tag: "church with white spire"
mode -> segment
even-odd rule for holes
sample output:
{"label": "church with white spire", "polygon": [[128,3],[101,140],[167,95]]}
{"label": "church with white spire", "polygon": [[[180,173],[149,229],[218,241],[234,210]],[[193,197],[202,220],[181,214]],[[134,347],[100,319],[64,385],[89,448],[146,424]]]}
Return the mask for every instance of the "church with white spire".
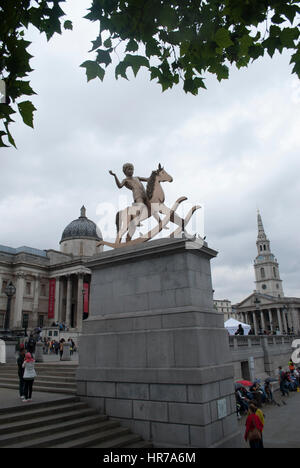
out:
{"label": "church with white spire", "polygon": [[286,297],[284,293],[282,281],[280,275],[278,262],[271,250],[270,241],[265,232],[260,212],[258,210],[257,217],[257,238],[256,243],[257,251],[257,255],[254,261],[255,283],[255,289],[253,293],[240,302],[232,306],[239,320],[250,325],[254,334],[270,333],[273,334],[289,334],[291,333],[300,334],[300,298],[290,297]]}
{"label": "church with white spire", "polygon": [[258,212],[257,216],[258,232],[256,244],[257,248],[257,255],[254,261],[255,281],[256,291],[260,293],[275,297],[284,297],[282,282],[280,278],[279,267],[277,260],[271,251],[270,242],[265,233],[260,213]]}

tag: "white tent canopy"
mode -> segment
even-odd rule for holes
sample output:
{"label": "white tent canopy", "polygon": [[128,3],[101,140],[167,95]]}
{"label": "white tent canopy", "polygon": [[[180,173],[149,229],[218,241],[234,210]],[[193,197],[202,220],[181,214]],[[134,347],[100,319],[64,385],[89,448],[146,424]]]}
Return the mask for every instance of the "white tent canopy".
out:
{"label": "white tent canopy", "polygon": [[244,334],[247,336],[251,328],[251,326],[247,324],[240,322],[232,318],[230,318],[230,319],[226,321],[224,325],[230,335],[234,335],[240,325],[242,325],[242,327],[244,330]]}

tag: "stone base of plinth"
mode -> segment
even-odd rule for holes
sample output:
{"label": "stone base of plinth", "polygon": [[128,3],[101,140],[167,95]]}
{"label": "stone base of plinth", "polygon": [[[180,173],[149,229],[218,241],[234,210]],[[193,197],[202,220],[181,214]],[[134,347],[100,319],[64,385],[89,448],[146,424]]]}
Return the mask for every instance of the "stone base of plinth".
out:
{"label": "stone base of plinth", "polygon": [[157,447],[236,447],[241,445],[241,439],[237,424],[232,366],[227,333],[224,327],[223,317],[214,309],[211,277],[210,260],[216,256],[216,252],[201,244],[183,239],[151,241],[141,246],[105,252],[87,263],[92,272],[90,318],[84,321],[79,346],[79,367],[77,373],[78,395],[109,416],[117,419]]}
{"label": "stone base of plinth", "polygon": [[17,341],[5,341],[5,362],[8,363],[16,363],[17,359],[17,356],[16,347],[18,343]]}

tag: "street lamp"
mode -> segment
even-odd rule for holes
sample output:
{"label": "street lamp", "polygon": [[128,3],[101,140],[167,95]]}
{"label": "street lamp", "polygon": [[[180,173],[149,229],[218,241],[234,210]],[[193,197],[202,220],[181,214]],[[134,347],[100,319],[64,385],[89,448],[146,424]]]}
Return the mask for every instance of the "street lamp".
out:
{"label": "street lamp", "polygon": [[8,285],[7,285],[5,289],[5,293],[7,296],[7,306],[5,318],[4,329],[4,333],[7,339],[7,336],[10,330],[10,316],[11,302],[12,298],[15,294],[16,293],[16,289],[11,280]]}

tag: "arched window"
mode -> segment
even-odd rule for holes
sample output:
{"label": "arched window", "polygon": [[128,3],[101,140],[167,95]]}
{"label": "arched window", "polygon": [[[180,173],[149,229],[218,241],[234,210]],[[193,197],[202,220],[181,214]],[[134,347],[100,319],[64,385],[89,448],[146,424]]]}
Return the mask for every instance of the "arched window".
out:
{"label": "arched window", "polygon": [[264,250],[262,249],[262,245],[260,245],[260,251]]}
{"label": "arched window", "polygon": [[276,279],[276,269],[274,266],[273,269],[274,276]]}
{"label": "arched window", "polygon": [[261,274],[261,278],[265,278],[265,272],[264,268],[261,268],[260,270]]}
{"label": "arched window", "polygon": [[266,245],[263,246],[264,250],[266,250]]}

